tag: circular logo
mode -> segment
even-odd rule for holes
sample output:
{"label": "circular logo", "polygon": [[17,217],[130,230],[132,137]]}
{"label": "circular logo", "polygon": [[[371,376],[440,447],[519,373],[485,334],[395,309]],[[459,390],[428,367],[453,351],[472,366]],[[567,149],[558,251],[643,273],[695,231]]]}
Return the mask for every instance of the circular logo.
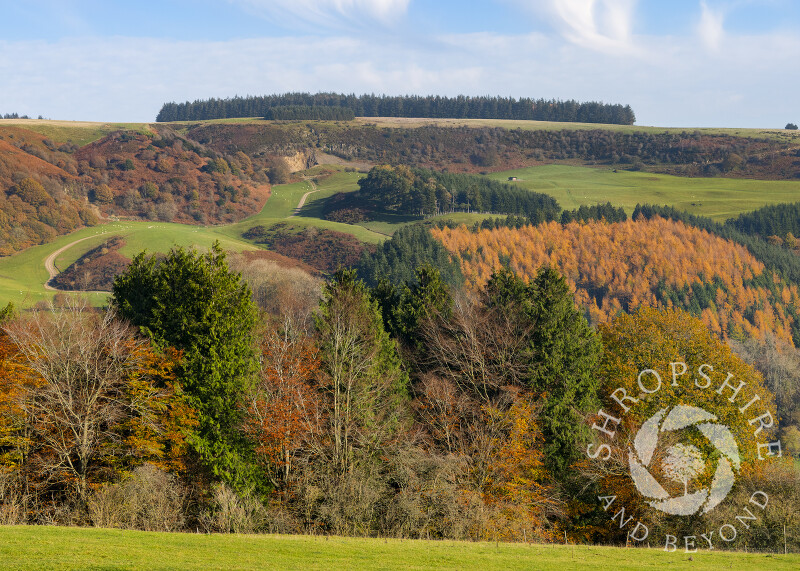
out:
{"label": "circular logo", "polygon": [[[734,470],[738,472],[741,466],[738,447],[730,430],[724,425],[719,423],[714,415],[698,407],[681,405],[660,410],[642,424],[634,439],[633,450],[627,449],[631,476],[638,491],[644,496],[651,499],[647,503],[654,508],[671,515],[687,516],[699,513],[708,513],[724,500],[734,485]],[[685,486],[683,495],[671,496],[651,473],[655,463],[654,459],[661,435],[682,431],[694,426],[718,452],[716,469],[710,487],[702,488],[689,493],[689,484],[706,468],[706,459],[698,448],[691,444],[678,443],[667,448],[660,463],[661,471],[667,478]]]}

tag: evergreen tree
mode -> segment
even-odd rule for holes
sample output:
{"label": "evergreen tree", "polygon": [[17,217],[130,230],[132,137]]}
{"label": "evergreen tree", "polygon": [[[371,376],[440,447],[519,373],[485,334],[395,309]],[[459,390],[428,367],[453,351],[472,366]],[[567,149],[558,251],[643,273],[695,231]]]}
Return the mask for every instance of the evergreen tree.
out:
{"label": "evergreen tree", "polygon": [[599,338],[576,307],[572,295],[564,278],[553,268],[543,267],[528,285],[508,269],[502,269],[493,275],[486,287],[488,304],[499,308],[517,323],[519,331],[526,337],[527,380],[530,388],[542,395],[543,409],[541,417],[546,466],[556,478],[564,478],[571,464],[581,455],[581,443],[588,433],[580,415],[595,406],[597,386],[593,372],[601,352]]}
{"label": "evergreen tree", "polygon": [[138,327],[158,345],[175,347],[183,352],[179,377],[185,391],[198,413],[199,426],[193,444],[196,451],[215,476],[240,490],[250,488],[256,483],[249,457],[249,448],[238,429],[240,422],[240,402],[245,387],[255,369],[252,334],[257,314],[248,285],[241,282],[239,274],[230,272],[218,241],[207,254],[181,248],[171,250],[163,260],[141,253],[135,257],[127,271],[116,278],[113,285],[113,302],[119,309],[121,315]]}

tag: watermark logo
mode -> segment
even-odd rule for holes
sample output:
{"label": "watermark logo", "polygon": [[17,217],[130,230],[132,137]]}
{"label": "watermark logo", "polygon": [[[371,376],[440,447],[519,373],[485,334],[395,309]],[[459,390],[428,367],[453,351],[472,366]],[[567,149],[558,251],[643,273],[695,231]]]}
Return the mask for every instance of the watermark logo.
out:
{"label": "watermark logo", "polygon": [[[734,471],[741,469],[738,447],[730,430],[724,425],[717,422],[716,416],[698,407],[679,405],[669,409],[662,409],[645,421],[634,438],[634,450],[629,450],[630,474],[637,489],[644,497],[649,498],[648,505],[667,514],[685,516],[709,512],[722,502],[733,487],[735,478]],[[710,487],[689,492],[689,483],[705,471],[707,459],[696,445],[679,442],[669,447],[663,461],[662,471],[669,478],[684,485],[684,494],[673,498],[648,470],[658,446],[660,433],[678,432],[690,427],[696,427],[719,453],[713,480]]]}
{"label": "watermark logo", "polygon": [[[731,544],[756,521],[769,504],[768,493],[751,486],[734,494],[737,478],[746,462],[755,463],[782,456],[781,441],[771,441],[769,436],[775,424],[773,416],[756,387],[749,387],[746,381],[734,379],[734,374],[715,370],[711,364],[703,364],[690,372],[686,362],[671,362],[666,372],[648,368],[640,371],[634,382],[611,391],[607,405],[599,410],[592,428],[599,438],[586,449],[588,458],[601,464],[600,472],[609,484],[606,488],[611,493],[597,497],[615,527],[627,532],[628,539],[636,542],[657,541],[668,551],[677,551],[679,543],[688,552],[696,551],[699,545],[713,550],[716,544]],[[722,512],[711,515],[719,506],[727,506]],[[659,539],[650,529],[658,529]]]}

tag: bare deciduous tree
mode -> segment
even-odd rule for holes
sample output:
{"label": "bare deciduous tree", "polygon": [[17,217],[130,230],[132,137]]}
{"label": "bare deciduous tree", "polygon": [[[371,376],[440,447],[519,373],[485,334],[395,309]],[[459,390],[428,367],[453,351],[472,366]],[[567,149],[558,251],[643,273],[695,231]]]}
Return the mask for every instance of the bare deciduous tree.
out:
{"label": "bare deciduous tree", "polygon": [[145,345],[136,339],[132,327],[115,318],[114,311],[99,313],[88,307],[85,301],[70,298],[63,307],[52,307],[47,311],[37,310],[7,325],[6,331],[19,350],[29,378],[19,392],[17,405],[31,427],[30,439],[32,446],[41,452],[35,456],[40,477],[51,483],[65,484],[74,488],[81,503],[86,499],[90,473],[99,458],[113,454],[120,439],[115,429],[118,423],[132,413],[147,414],[146,400],[155,394],[141,395],[139,400],[132,400],[125,389],[128,378],[143,364]]}

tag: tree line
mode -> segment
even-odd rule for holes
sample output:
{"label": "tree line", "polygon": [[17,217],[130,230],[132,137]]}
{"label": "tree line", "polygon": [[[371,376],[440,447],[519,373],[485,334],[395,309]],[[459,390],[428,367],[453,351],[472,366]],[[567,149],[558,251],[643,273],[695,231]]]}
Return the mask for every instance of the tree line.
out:
{"label": "tree line", "polygon": [[182,103],[170,102],[163,105],[156,118],[156,122],[187,121],[240,117],[265,117],[275,109],[286,106],[293,107],[327,107],[349,109],[355,116],[366,117],[473,118],[598,123],[632,125],[635,121],[635,114],[629,105],[584,102],[540,99],[460,95],[456,97],[408,95],[404,96],[339,94],[335,93],[287,93],[264,96],[251,96],[189,101]]}
{"label": "tree line", "polygon": [[421,216],[431,216],[460,211],[510,214],[525,216],[534,224],[554,219],[560,211],[557,201],[550,196],[478,176],[434,171],[425,169],[414,169],[401,165],[397,166],[383,165],[372,168],[365,177],[358,181],[359,191],[346,201],[373,210]]}

